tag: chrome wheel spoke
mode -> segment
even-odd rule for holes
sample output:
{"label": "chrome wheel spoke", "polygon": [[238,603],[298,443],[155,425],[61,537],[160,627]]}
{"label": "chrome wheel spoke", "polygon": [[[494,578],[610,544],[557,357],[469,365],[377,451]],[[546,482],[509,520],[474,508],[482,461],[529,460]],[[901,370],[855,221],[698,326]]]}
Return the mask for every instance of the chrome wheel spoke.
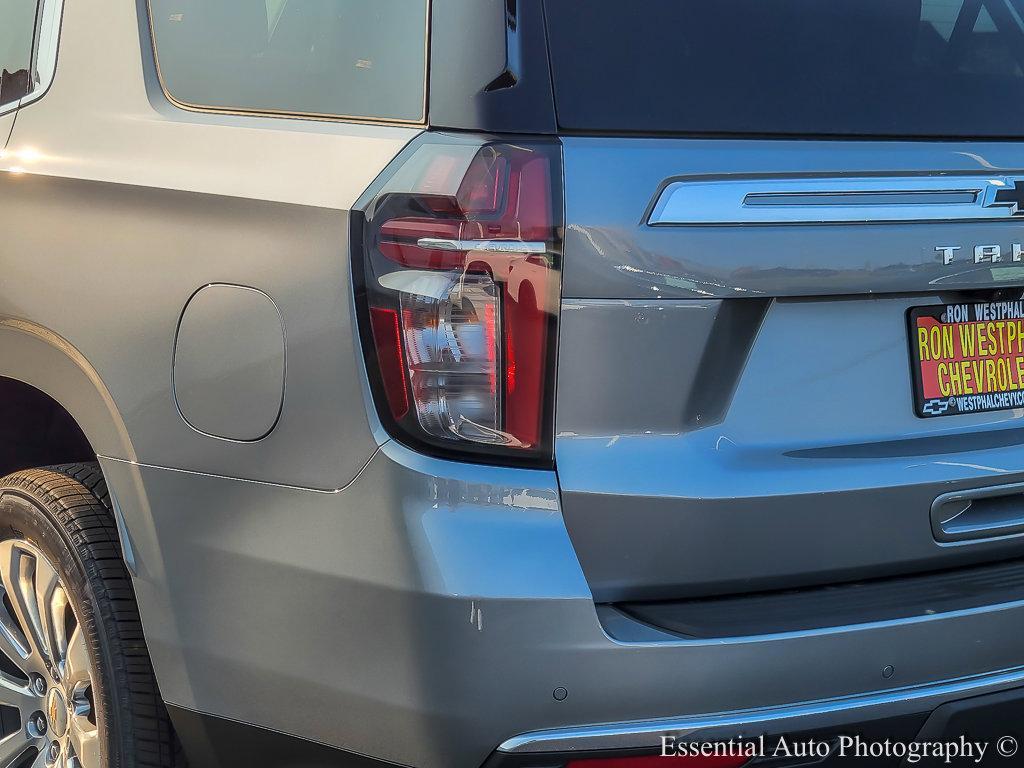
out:
{"label": "chrome wheel spoke", "polygon": [[71,748],[69,764],[74,768],[99,768],[99,744],[98,729],[84,717],[74,717],[70,725],[69,738]]}
{"label": "chrome wheel spoke", "polygon": [[28,737],[23,729],[19,729],[18,731],[0,740],[0,768],[8,768],[17,764],[24,755],[27,750],[33,745],[33,741]]}
{"label": "chrome wheel spoke", "polygon": [[38,696],[31,688],[29,684],[18,680],[0,671],[0,704],[18,708],[24,718],[27,713],[37,708],[36,703]]}
{"label": "chrome wheel spoke", "polygon": [[44,591],[55,583],[56,573],[42,558],[38,558],[15,542],[5,542],[0,549],[0,576],[16,618],[27,641],[28,655],[26,659],[33,670],[45,670],[49,655],[37,593],[37,566],[43,565],[39,570],[40,584]]}
{"label": "chrome wheel spoke", "polygon": [[20,556],[12,541],[0,542],[0,585],[3,589],[3,595],[6,599],[0,607],[0,648],[23,672],[28,668],[34,669],[39,665],[26,663],[33,654],[34,649],[22,627],[26,624],[17,599],[19,591],[18,569],[20,565]]}
{"label": "chrome wheel spoke", "polygon": [[31,655],[31,649],[27,640],[19,627],[16,617],[10,614],[5,605],[0,605],[0,652],[7,656],[18,668],[27,673],[30,665],[25,662]]}
{"label": "chrome wheel spoke", "polygon": [[81,627],[76,627],[67,645],[64,666],[63,678],[68,686],[72,686],[90,682],[90,667],[88,650]]}
{"label": "chrome wheel spoke", "polygon": [[[35,612],[38,617],[38,627],[40,646],[44,656],[54,663],[57,661],[55,651],[54,602],[58,589],[63,596],[63,590],[60,586],[59,577],[56,571],[45,559],[38,557],[33,557],[33,582],[35,589]],[[63,616],[60,621],[63,626]]]}
{"label": "chrome wheel spoke", "polygon": [[67,595],[63,587],[58,583],[48,601],[47,608],[50,630],[49,639],[53,662],[63,677],[68,656],[69,640],[69,603]]}
{"label": "chrome wheel spoke", "polygon": [[14,549],[16,561],[12,568],[15,574],[14,587],[14,603],[34,653],[44,659],[48,659],[49,655],[39,609],[36,592],[36,571],[37,559],[20,549]]}

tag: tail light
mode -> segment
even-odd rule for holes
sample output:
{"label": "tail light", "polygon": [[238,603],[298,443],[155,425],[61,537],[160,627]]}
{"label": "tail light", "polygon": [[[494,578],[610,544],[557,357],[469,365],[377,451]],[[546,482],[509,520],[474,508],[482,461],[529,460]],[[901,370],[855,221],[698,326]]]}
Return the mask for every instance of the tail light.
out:
{"label": "tail light", "polygon": [[428,135],[400,157],[389,176],[368,193],[353,242],[362,242],[362,257],[353,257],[366,356],[379,414],[395,435],[407,442],[471,458],[550,463],[552,446],[553,367],[560,296],[561,168],[559,144],[550,141],[494,142],[462,137]]}

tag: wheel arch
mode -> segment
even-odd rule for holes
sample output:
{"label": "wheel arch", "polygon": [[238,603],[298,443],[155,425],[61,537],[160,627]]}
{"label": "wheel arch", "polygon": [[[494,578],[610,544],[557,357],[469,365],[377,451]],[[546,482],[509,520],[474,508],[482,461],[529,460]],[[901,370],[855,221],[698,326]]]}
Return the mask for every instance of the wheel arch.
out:
{"label": "wheel arch", "polygon": [[[68,445],[52,446],[48,450],[23,457],[18,466],[0,456],[0,476],[13,471],[86,460],[97,461],[106,482],[123,560],[131,576],[159,579],[164,570],[148,511],[148,500],[136,464],[137,456],[123,419],[100,375],[81,351],[58,333],[31,321],[0,317],[0,418],[4,408],[4,383],[11,382],[20,386],[13,389],[20,396],[30,391],[54,403],[79,433],[88,451],[88,457],[68,455]],[[148,642],[150,622],[160,623],[162,606],[141,621],[143,632]],[[143,608],[146,585],[144,581],[134,583],[140,612]],[[148,554],[141,574],[136,542],[142,545]],[[24,443],[25,435],[23,430],[12,435],[15,440]],[[122,505],[137,515],[126,515]],[[17,408],[19,404],[7,404],[9,408]]]}
{"label": "wheel arch", "polygon": [[64,409],[81,431],[95,455],[112,457],[134,462],[136,455],[123,420],[110,393],[96,370],[76,347],[60,335],[31,321],[0,317],[0,377],[21,382],[49,397]]}

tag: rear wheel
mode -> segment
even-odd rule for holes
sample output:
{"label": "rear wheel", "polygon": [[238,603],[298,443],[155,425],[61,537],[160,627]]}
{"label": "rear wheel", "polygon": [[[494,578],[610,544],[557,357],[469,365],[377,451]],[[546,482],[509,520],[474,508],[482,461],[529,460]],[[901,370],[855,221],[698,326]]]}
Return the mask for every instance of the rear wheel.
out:
{"label": "rear wheel", "polygon": [[0,710],[0,768],[170,768],[175,765],[173,735],[153,675],[129,576],[123,563],[116,527],[102,475],[96,464],[77,464],[18,472],[0,480]]}

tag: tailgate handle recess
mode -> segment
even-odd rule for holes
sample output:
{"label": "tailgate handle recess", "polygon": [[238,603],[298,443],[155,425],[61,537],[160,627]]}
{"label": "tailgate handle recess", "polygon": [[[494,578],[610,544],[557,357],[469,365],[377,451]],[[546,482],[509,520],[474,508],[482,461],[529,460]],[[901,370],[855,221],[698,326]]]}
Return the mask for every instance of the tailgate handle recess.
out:
{"label": "tailgate handle recess", "polygon": [[940,543],[952,543],[988,539],[1013,535],[1024,534],[1024,483],[946,493],[936,498],[931,507],[931,525],[935,540]]}

